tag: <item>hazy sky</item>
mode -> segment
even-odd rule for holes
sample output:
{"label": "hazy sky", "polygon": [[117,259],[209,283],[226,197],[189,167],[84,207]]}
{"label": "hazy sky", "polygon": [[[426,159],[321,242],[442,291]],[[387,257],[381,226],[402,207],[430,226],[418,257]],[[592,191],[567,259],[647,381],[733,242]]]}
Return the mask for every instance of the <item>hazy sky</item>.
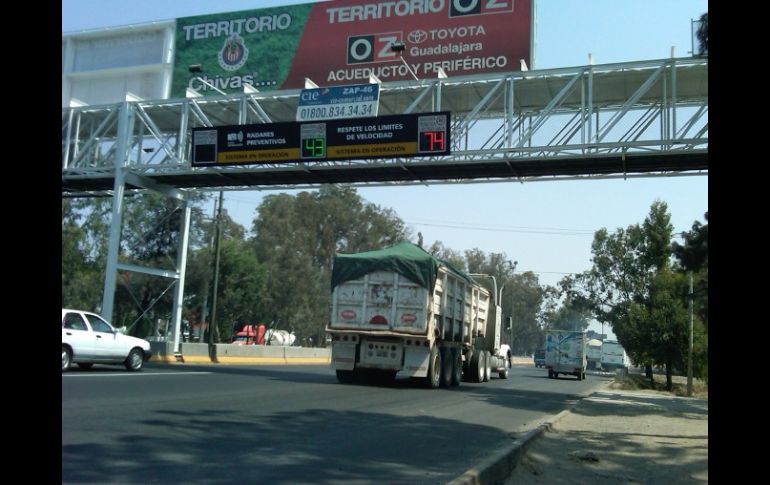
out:
{"label": "hazy sky", "polygon": [[[703,221],[708,208],[708,176],[688,176],[619,180],[518,182],[378,188],[359,188],[358,192],[365,199],[384,208],[392,208],[411,228],[415,238],[419,230],[427,246],[439,239],[447,247],[460,251],[475,248],[488,252],[505,253],[509,259],[518,261],[517,271],[534,271],[543,284],[554,284],[565,274],[585,271],[591,267],[590,247],[594,231],[604,227],[610,230],[643,222],[653,201],[659,199],[667,202],[676,233],[689,230],[695,220]],[[591,52],[595,64],[669,58],[673,46],[676,57],[688,57],[692,48],[691,21],[708,11],[708,2],[704,0],[540,0],[536,2],[536,29],[533,70],[586,65]],[[197,15],[309,2],[285,0],[192,0],[178,1],[144,0],[62,0],[62,33]],[[225,209],[240,223],[250,229],[255,210],[264,195],[278,192],[225,192]]]}

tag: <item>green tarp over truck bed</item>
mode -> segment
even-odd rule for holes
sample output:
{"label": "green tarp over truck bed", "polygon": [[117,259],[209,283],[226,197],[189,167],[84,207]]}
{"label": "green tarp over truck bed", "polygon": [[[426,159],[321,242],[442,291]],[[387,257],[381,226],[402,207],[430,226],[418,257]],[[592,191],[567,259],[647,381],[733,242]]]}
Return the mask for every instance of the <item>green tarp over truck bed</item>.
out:
{"label": "green tarp over truck bed", "polygon": [[336,254],[333,265],[332,278],[332,290],[337,286],[349,280],[354,280],[374,271],[394,271],[425,288],[432,291],[437,275],[439,266],[445,266],[459,277],[473,284],[476,284],[470,277],[455,268],[445,261],[433,256],[415,244],[407,242],[403,242],[394,246],[379,250],[350,254]]}

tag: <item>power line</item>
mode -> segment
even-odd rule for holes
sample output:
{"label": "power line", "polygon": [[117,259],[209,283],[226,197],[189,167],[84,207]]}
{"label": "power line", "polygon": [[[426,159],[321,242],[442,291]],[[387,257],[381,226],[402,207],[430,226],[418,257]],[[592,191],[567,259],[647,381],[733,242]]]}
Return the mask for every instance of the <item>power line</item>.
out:
{"label": "power line", "polygon": [[403,221],[408,224],[435,227],[441,227],[457,229],[468,229],[497,232],[529,233],[534,234],[571,235],[578,236],[593,236],[595,231],[560,228],[552,228],[546,227],[538,228],[522,226],[507,226],[478,224],[459,222],[455,223],[425,222],[413,220],[411,221]]}
{"label": "power line", "polygon": [[[570,229],[566,228],[539,227],[517,226],[508,226],[485,224],[478,224],[462,222],[451,223],[446,221],[426,222],[415,220],[408,221],[404,220],[406,224],[435,227],[442,227],[456,229],[468,229],[497,232],[507,232],[537,234],[565,235],[570,236],[593,236],[597,230]],[[672,238],[681,238],[683,233],[681,231],[672,233]]]}

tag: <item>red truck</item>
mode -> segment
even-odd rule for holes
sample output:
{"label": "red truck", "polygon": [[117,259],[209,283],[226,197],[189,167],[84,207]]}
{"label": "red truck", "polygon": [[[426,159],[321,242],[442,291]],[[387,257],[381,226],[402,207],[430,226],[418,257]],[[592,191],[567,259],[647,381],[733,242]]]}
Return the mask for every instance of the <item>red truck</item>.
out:
{"label": "red truck", "polygon": [[255,325],[251,324],[245,324],[234,334],[231,343],[235,345],[265,345],[265,338],[266,328],[264,324]]}

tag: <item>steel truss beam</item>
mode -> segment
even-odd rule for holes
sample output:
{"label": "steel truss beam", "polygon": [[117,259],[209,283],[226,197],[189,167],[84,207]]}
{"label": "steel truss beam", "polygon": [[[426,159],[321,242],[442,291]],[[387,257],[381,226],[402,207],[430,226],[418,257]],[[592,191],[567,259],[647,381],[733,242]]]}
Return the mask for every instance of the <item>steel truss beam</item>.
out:
{"label": "steel truss beam", "polygon": [[[636,173],[664,175],[672,172],[707,173],[708,131],[708,61],[702,58],[670,59],[558,69],[386,83],[380,88],[380,114],[451,110],[453,154],[443,157],[263,164],[250,166],[192,168],[189,161],[191,128],[294,120],[300,90],[293,90],[66,108],[62,112],[62,196],[113,195],[119,145],[128,147],[124,169],[166,185],[207,190],[278,190],[291,186],[314,187],[326,183],[348,183],[359,186],[420,183],[455,183],[465,181],[497,181],[506,177],[524,181],[582,177],[593,178],[627,174],[630,165]],[[119,140],[118,113],[125,107],[138,122]],[[129,181],[125,191],[142,190]],[[641,163],[625,163],[636,157]],[[422,167],[431,167],[428,175]],[[600,158],[603,163],[589,163]]]}

